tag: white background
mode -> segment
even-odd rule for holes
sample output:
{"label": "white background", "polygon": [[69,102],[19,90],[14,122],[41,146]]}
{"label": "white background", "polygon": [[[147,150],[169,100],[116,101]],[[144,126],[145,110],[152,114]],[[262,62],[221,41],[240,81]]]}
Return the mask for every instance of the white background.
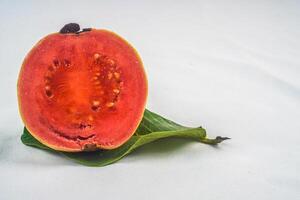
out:
{"label": "white background", "polygon": [[[300,29],[300,1],[294,1],[163,1],[20,1],[0,0],[0,189],[0,200],[27,199],[173,199],[205,200],[216,199],[228,200],[237,199],[300,199]],[[134,45],[143,59],[149,81],[149,89],[148,108],[184,125],[205,127],[210,137],[221,135],[233,138],[216,148],[200,143],[175,139],[161,141],[143,147],[119,162],[102,168],[94,168],[81,166],[61,156],[22,145],[20,141],[23,126],[18,113],[16,90],[17,75],[24,56],[39,39],[52,32],[57,32],[65,23],[76,22],[83,27],[90,27],[110,29],[121,35]]]}

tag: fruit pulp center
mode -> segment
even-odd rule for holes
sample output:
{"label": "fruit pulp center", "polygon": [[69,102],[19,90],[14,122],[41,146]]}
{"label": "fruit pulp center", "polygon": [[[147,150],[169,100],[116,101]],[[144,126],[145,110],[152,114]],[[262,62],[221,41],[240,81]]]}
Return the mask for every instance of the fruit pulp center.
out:
{"label": "fruit pulp center", "polygon": [[73,62],[71,59],[54,59],[45,72],[44,83],[44,96],[50,107],[51,105],[52,125],[56,122],[64,123],[64,126],[70,128],[89,129],[93,128],[93,124],[99,115],[104,112],[109,112],[115,110],[119,101],[123,83],[121,73],[116,61],[106,56],[99,53],[96,53],[91,56],[85,58],[85,64]]}

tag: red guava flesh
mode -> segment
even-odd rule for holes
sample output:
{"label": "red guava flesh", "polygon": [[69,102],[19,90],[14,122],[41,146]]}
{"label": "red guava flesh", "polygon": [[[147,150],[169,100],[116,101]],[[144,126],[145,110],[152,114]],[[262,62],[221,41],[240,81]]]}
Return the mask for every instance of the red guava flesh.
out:
{"label": "red guava flesh", "polygon": [[116,34],[106,30],[93,29],[78,34],[72,33],[65,34],[57,33],[51,34],[40,40],[28,54],[23,62],[18,81],[18,97],[20,114],[26,127],[35,138],[42,143],[56,150],[69,152],[90,151],[98,149],[114,149],[126,142],[133,134],[141,121],[145,107],[147,95],[147,81],[144,69],[140,58],[132,46]]}

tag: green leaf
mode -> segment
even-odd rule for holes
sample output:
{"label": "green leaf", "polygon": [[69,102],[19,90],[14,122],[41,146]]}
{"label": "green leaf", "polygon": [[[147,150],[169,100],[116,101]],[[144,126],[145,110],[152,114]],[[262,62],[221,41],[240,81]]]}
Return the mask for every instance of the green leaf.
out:
{"label": "green leaf", "polygon": [[201,127],[193,128],[182,126],[176,123],[162,117],[146,109],[144,113],[143,119],[135,133],[128,141],[117,149],[109,150],[102,150],[91,152],[70,153],[66,152],[60,152],[52,149],[44,145],[35,139],[28,131],[25,127],[21,138],[22,142],[26,145],[31,146],[50,151],[60,153],[64,155],[68,158],[73,160],[78,163],[89,166],[104,166],[115,162],[119,160],[137,148],[141,146],[159,139],[164,138],[171,137],[175,137],[186,138],[196,140],[208,144],[215,145],[229,138],[219,136],[214,139],[210,139],[206,138],[206,131]]}

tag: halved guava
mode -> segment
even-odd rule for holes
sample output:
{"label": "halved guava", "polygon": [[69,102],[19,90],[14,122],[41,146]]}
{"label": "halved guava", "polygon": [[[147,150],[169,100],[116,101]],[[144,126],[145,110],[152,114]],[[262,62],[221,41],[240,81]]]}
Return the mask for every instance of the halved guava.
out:
{"label": "halved guava", "polygon": [[145,107],[147,95],[147,80],[141,59],[131,45],[119,36],[107,30],[85,29],[79,31],[73,24],[57,33],[51,34],[39,41],[28,54],[23,62],[18,81],[18,94],[19,108],[24,124],[33,136],[42,143],[56,150],[74,152],[101,149],[115,149],[124,143],[131,137],[141,121]]}

